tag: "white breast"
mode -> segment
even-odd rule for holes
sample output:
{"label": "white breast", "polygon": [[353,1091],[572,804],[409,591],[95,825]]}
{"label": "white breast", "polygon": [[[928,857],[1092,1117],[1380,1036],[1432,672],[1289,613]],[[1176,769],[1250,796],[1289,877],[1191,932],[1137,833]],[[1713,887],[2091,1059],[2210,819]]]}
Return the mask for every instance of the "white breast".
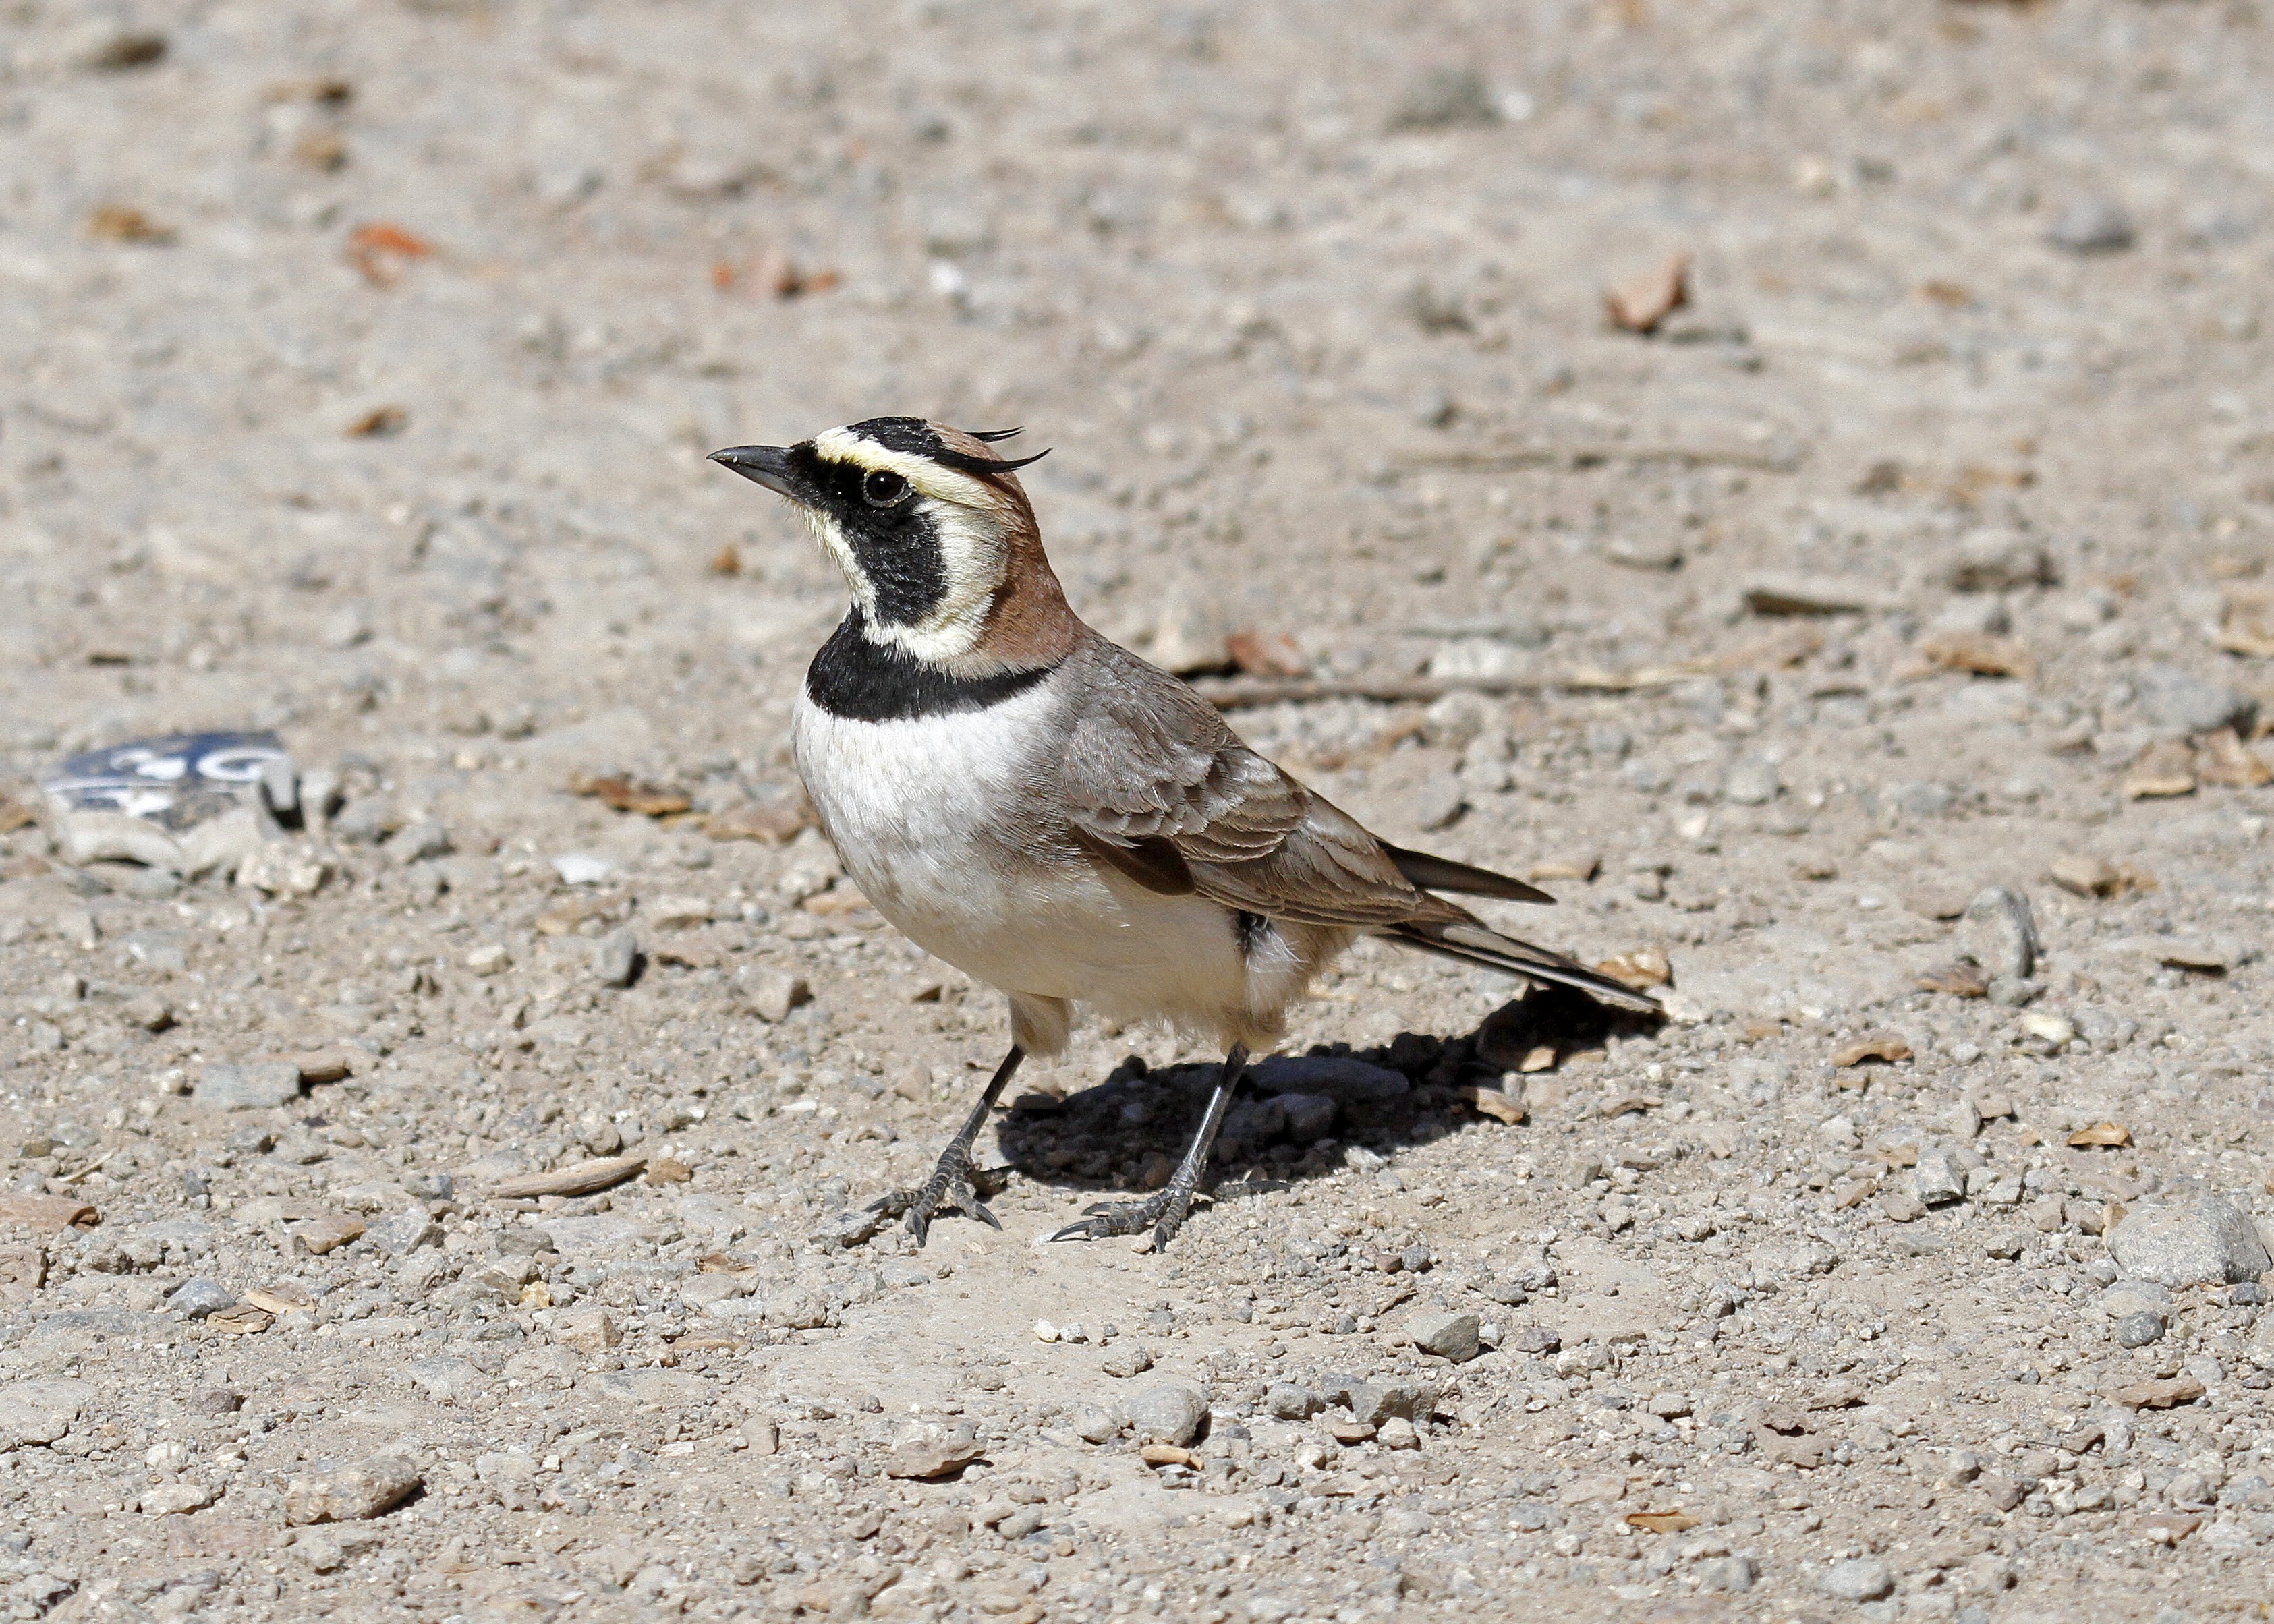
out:
{"label": "white breast", "polygon": [[1163,898],[1100,872],[1088,859],[1058,840],[1036,805],[1060,733],[1051,721],[1061,702],[1047,681],[985,710],[900,720],[853,721],[820,710],[801,694],[793,718],[797,767],[850,877],[884,916],[927,951],[1005,992],[1085,1002],[1122,1019],[1159,1018],[1212,1028],[1221,1010],[1248,1005],[1250,980],[1223,907],[1193,897]]}

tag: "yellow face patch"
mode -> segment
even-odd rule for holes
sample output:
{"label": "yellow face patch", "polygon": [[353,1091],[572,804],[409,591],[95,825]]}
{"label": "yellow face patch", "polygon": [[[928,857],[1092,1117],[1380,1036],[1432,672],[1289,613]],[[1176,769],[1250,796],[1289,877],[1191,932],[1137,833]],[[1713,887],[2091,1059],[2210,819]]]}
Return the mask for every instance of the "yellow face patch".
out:
{"label": "yellow face patch", "polygon": [[896,620],[879,613],[877,586],[846,526],[862,522],[858,512],[834,514],[812,507],[807,510],[818,537],[841,570],[872,639],[899,646],[920,659],[937,661],[968,653],[980,641],[1009,566],[1009,529],[1020,516],[1017,504],[990,483],[921,455],[882,446],[848,429],[836,428],[817,435],[809,443],[819,462],[867,472],[889,472],[906,481],[926,523],[928,546],[936,548],[939,593],[918,618]]}

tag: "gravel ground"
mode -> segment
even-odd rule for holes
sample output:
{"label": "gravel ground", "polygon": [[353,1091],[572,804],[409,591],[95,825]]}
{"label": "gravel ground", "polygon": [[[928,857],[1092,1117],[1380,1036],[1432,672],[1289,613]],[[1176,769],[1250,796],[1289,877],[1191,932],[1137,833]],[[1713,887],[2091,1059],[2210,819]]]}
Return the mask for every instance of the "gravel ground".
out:
{"label": "gravel ground", "polygon": [[[4,1],[0,20],[0,748],[11,785],[0,893],[0,1582],[12,1618],[1052,1618],[2185,1619],[2260,1607],[2274,1525],[2268,970],[2274,652],[2269,18],[2257,2],[1098,5]],[[860,1208],[923,1171],[1006,1041],[998,1001],[896,938],[801,822],[782,724],[840,588],[788,515],[701,456],[897,411],[1029,432],[1055,452],[1028,480],[1075,603],[1106,630],[1216,680],[1251,739],[1397,840],[1537,875],[1563,904],[1507,923],[1664,989],[1672,1019],[1637,1029],[1471,972],[1362,947],[1325,986],[1229,1132],[1215,1195],[1166,1253],[1034,1244],[1096,1195],[1164,1177],[1203,1075],[1156,1034],[1088,1031],[982,1142],[1009,1166],[999,1233],[948,1220],[921,1253]],[[36,783],[65,755],[185,729],[274,730],[301,776],[152,867],[41,808]]]}

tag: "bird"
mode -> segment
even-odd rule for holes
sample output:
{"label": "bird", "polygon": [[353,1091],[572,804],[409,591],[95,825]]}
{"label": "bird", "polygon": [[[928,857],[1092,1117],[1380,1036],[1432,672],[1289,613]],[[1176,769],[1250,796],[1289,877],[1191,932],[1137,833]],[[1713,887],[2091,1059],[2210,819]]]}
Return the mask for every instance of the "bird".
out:
{"label": "bird", "polygon": [[1608,1004],[1653,1013],[1654,999],[1568,958],[1497,932],[1449,894],[1541,904],[1554,899],[1525,881],[1389,843],[1241,741],[1207,698],[1081,620],[1052,568],[1019,471],[1048,453],[1014,459],[995,449],[1021,430],[965,431],[914,417],[879,417],[827,430],[791,446],[738,446],[710,458],[789,501],[842,573],[851,603],[807,670],[792,710],[792,755],[821,829],[866,900],[913,943],[1007,996],[1011,1046],[924,1185],[884,1196],[870,1210],[904,1221],[921,1247],[936,1216],[954,1211],[1001,1229],[977,1185],[972,1147],[1021,1062],[1064,1051],[1077,1006],[1115,1024],[1160,1023],[1222,1055],[1204,1112],[1169,1181],[1143,1201],[1096,1203],[1052,1240],[1144,1235],[1163,1250],[1185,1222],[1216,1136],[1251,1055],[1274,1047],[1315,977],[1362,936],[1586,993]]}

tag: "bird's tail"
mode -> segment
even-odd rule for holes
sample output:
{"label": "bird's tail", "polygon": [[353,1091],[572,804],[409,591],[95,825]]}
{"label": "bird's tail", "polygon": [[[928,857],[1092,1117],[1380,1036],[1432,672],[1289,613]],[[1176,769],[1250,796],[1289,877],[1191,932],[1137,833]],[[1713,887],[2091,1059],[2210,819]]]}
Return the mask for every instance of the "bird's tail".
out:
{"label": "bird's tail", "polygon": [[1472,919],[1408,922],[1388,929],[1383,935],[1421,951],[1503,971],[1532,981],[1552,981],[1577,989],[1601,1001],[1623,1008],[1656,1014],[1664,1012],[1653,997],[1564,957],[1495,932]]}

